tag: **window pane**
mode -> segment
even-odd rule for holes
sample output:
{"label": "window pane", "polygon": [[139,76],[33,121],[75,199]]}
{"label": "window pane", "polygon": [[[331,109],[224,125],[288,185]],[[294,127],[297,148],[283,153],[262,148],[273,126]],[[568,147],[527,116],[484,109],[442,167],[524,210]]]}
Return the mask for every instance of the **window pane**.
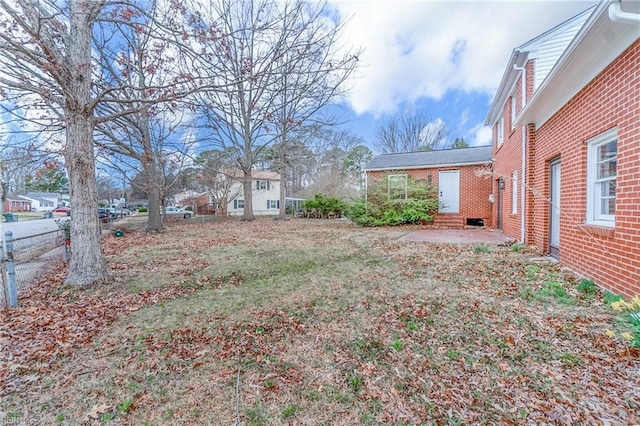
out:
{"label": "window pane", "polygon": [[600,213],[603,215],[614,215],[615,213],[615,198],[605,198],[601,199],[601,209]]}
{"label": "window pane", "polygon": [[407,175],[392,175],[388,177],[388,183],[389,199],[394,200],[402,199],[406,199],[406,195]]}
{"label": "window pane", "polygon": [[615,199],[616,191],[616,181],[614,180],[610,180],[608,181],[599,183],[600,187],[601,193],[600,192],[601,197],[614,197]]}
{"label": "window pane", "polygon": [[615,158],[614,159],[607,161],[598,164],[598,168],[597,179],[605,178],[607,177],[616,176],[617,162]]}
{"label": "window pane", "polygon": [[600,162],[609,159],[615,158],[617,153],[617,141],[613,141],[609,142],[598,147],[598,157],[597,161]]}

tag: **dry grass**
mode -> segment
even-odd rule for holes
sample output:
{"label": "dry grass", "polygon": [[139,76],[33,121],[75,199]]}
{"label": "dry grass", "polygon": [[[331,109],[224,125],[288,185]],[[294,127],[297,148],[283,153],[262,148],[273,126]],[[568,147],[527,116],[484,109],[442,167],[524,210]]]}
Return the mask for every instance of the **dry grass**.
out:
{"label": "dry grass", "polygon": [[[493,246],[488,254],[467,246],[397,242],[407,229],[357,229],[346,223],[309,220],[278,221],[260,220],[250,223],[234,221],[216,223],[176,222],[161,235],[146,235],[129,230],[123,238],[106,237],[105,248],[117,282],[107,289],[62,289],[52,277],[50,290],[27,297],[22,308],[3,319],[16,324],[34,306],[66,304],[74,309],[106,303],[111,316],[99,329],[89,330],[68,349],[47,360],[45,351],[27,358],[31,364],[24,365],[20,354],[4,357],[2,365],[6,370],[1,409],[9,419],[32,420],[38,424],[264,425],[443,424],[636,424],[640,392],[638,356],[604,335],[604,329],[616,327],[614,316],[597,297],[588,298],[576,290],[577,278],[553,264],[531,264],[528,253]],[[3,339],[11,345],[11,333],[2,333]]]}

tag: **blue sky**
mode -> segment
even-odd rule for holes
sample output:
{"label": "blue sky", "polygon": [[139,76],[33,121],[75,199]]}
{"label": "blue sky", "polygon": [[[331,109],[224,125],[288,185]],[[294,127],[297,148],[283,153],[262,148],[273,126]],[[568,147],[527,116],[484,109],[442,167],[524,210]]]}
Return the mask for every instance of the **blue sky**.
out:
{"label": "blue sky", "polygon": [[350,45],[361,46],[366,50],[359,58],[361,65],[358,76],[350,81],[351,87],[345,106],[345,116],[351,120],[343,126],[363,138],[373,150],[376,126],[379,122],[391,116],[404,106],[413,106],[424,111],[432,121],[442,120],[449,130],[451,138],[462,137],[473,146],[491,144],[491,131],[483,125],[488,108],[513,49],[594,5],[596,1],[484,1],[334,0],[329,3],[348,19],[345,34]]}

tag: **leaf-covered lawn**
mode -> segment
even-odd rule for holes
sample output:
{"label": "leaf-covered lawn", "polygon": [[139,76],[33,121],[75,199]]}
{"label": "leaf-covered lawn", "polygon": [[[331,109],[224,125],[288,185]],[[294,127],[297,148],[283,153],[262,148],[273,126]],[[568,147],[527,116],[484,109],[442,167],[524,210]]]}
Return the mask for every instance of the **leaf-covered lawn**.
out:
{"label": "leaf-covered lawn", "polygon": [[128,229],[123,238],[105,237],[104,247],[117,283],[85,289],[63,287],[64,266],[21,298],[20,308],[0,313],[0,354],[1,421],[30,421],[34,424],[220,425],[489,424],[634,424],[640,423],[640,360],[637,351],[628,350],[622,342],[607,337],[604,330],[618,327],[615,315],[599,296],[578,291],[578,278],[554,264],[531,261],[535,253],[493,246],[488,253],[473,246],[397,242],[407,229],[357,229],[347,223],[313,220],[259,220],[250,223],[227,221],[213,223],[179,222],[157,236]]}

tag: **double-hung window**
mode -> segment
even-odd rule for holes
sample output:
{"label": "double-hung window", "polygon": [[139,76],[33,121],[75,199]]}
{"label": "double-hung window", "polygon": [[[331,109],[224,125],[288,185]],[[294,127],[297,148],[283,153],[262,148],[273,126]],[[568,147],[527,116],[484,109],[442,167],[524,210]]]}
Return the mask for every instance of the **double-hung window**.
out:
{"label": "double-hung window", "polygon": [[617,129],[612,129],[587,141],[588,153],[587,166],[587,223],[591,224],[611,227],[615,226],[615,211],[617,176]]}
{"label": "double-hung window", "polygon": [[501,116],[497,124],[497,146],[499,147],[503,144],[504,138],[504,116]]}
{"label": "double-hung window", "polygon": [[257,180],[256,183],[256,190],[269,190],[270,188],[270,182],[267,180]]}
{"label": "double-hung window", "polygon": [[244,199],[234,199],[234,210],[240,209],[244,209]]}
{"label": "double-hung window", "polygon": [[267,209],[279,209],[279,200],[267,200]]}
{"label": "double-hung window", "polygon": [[395,174],[388,176],[388,194],[389,200],[407,200],[407,174]]}

